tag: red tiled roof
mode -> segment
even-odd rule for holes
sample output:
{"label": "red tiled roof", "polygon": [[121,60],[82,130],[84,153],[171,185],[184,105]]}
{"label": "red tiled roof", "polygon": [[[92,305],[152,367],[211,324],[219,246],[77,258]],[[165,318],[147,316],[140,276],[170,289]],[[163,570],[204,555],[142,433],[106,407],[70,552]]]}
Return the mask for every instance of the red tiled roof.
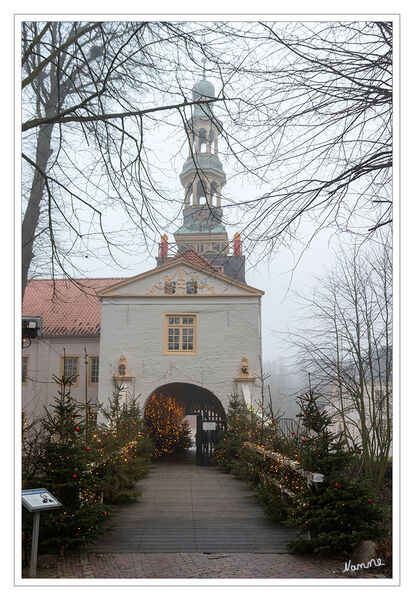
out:
{"label": "red tiled roof", "polygon": [[218,269],[214,266],[212,262],[199,253],[193,248],[188,248],[183,251],[176,254],[172,259],[173,260],[181,257],[182,258],[192,263],[194,266],[212,271],[217,271]]}
{"label": "red tiled roof", "polygon": [[[38,279],[30,280],[25,291],[22,313],[23,316],[41,316],[43,320],[43,335],[63,335],[70,336],[99,335],[101,320],[101,303],[96,292],[109,286],[128,280],[130,278],[87,278],[70,281],[65,279]],[[211,262],[193,249],[189,248],[171,258],[172,261],[182,257],[196,267],[211,271],[217,270]]]}
{"label": "red tiled roof", "polygon": [[43,320],[43,335],[99,335],[101,320],[101,303],[95,291],[124,280],[128,278],[87,278],[76,280],[72,282],[65,279],[58,279],[54,281],[50,279],[30,280],[25,291],[22,312],[23,316],[41,316]]}

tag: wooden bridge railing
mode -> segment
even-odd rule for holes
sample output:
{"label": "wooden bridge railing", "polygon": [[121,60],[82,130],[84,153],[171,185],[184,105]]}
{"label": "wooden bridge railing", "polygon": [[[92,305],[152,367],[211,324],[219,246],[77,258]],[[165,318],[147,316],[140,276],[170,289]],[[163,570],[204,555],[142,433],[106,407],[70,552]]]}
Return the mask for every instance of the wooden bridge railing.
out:
{"label": "wooden bridge railing", "polygon": [[[245,442],[243,446],[269,460],[282,467],[297,473],[303,481],[309,488],[311,484],[317,484],[323,482],[324,478],[324,475],[320,473],[308,471],[302,468],[299,462],[277,453],[266,449],[263,447],[250,442]],[[275,477],[263,471],[262,478],[263,479],[275,486],[288,496],[294,498],[297,493],[288,488],[280,481]]]}

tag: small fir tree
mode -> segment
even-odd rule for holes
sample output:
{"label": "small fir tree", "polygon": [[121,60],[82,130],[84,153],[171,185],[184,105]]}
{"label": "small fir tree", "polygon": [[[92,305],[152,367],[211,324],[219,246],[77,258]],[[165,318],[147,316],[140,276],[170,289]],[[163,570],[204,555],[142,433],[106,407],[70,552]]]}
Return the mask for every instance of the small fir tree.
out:
{"label": "small fir tree", "polygon": [[105,424],[99,427],[96,445],[100,453],[100,457],[94,470],[94,475],[99,482],[105,501],[116,504],[135,500],[139,493],[135,488],[135,482],[146,475],[150,467],[154,448],[149,438],[144,435],[143,428],[143,420],[137,397],[128,394],[122,382],[114,381],[114,390],[105,407],[101,407],[101,411],[106,420]]}
{"label": "small fir tree", "polygon": [[179,435],[178,450],[183,451],[188,449],[192,446],[191,431],[188,422],[184,420],[180,425]]}
{"label": "small fir tree", "polygon": [[184,416],[184,412],[175,398],[168,396],[166,397],[159,393],[155,393],[148,401],[145,411],[145,418],[144,420],[146,433],[152,440],[155,446],[155,456],[159,456],[190,448],[191,443],[189,428],[186,422],[182,423]]}
{"label": "small fir tree", "polygon": [[90,541],[100,533],[107,519],[108,509],[99,502],[97,485],[91,471],[91,463],[95,457],[90,447],[85,444],[84,435],[84,420],[82,416],[83,407],[79,406],[71,395],[71,386],[74,378],[64,376],[60,378],[52,377],[59,387],[55,402],[47,411],[42,423],[49,436],[37,473],[37,485],[48,489],[63,504],[61,511],[43,515],[42,520],[42,549],[59,549],[62,555],[66,548],[72,548]]}
{"label": "small fir tree", "polygon": [[222,434],[222,439],[215,445],[215,459],[218,465],[227,470],[230,470],[233,462],[239,459],[244,442],[254,439],[253,435],[255,430],[254,421],[252,418],[252,414],[248,409],[244,401],[240,399],[238,395],[231,395],[229,398],[229,404],[227,416],[227,428],[226,432]]}
{"label": "small fir tree", "polygon": [[300,527],[307,536],[291,542],[290,549],[299,553],[309,552],[327,555],[336,555],[348,553],[360,542],[367,539],[377,539],[384,533],[380,523],[383,515],[381,510],[374,501],[372,492],[359,480],[353,479],[350,470],[354,456],[350,453],[345,451],[340,437],[331,432],[332,420],[326,411],[320,408],[317,403],[318,395],[311,390],[299,398],[300,412],[297,416],[302,420],[303,433],[298,442],[298,457],[302,467],[309,471],[323,473],[324,483],[312,484],[310,488],[306,487],[295,497],[295,505],[286,521],[287,525]]}

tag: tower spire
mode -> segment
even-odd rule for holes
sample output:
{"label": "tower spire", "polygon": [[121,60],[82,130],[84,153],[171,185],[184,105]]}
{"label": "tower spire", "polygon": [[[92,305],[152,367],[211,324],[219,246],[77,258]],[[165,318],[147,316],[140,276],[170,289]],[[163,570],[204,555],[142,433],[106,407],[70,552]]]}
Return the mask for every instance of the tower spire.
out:
{"label": "tower spire", "polygon": [[[185,127],[189,144],[189,153],[179,177],[184,190],[183,223],[174,234],[178,253],[182,253],[191,248],[203,256],[230,278],[245,282],[245,259],[241,252],[241,242],[238,234],[233,243],[234,254],[229,256],[229,240],[223,220],[223,211],[221,205],[223,187],[226,183],[226,176],[218,152],[218,138],[222,131],[222,123],[214,114],[213,104],[202,102],[216,98],[214,86],[206,77],[206,59],[202,58],[203,70],[202,76],[192,89],[192,97],[195,102],[191,116],[186,122]],[[160,255],[157,260],[159,264],[168,259],[168,243],[164,238],[160,250]]]}

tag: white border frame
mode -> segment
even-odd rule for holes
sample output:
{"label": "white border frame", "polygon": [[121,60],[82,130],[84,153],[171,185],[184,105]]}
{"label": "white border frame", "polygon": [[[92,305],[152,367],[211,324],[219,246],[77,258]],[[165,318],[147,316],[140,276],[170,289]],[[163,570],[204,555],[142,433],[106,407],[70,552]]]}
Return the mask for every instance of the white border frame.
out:
{"label": "white border frame", "polygon": [[[268,579],[204,579],[200,580],[176,579],[139,580],[105,579],[82,580],[64,579],[54,580],[49,579],[29,580],[21,578],[20,571],[21,543],[17,535],[15,547],[15,585],[22,586],[104,586],[165,586],[169,587],[202,585],[207,586],[247,586],[248,588],[258,586],[274,587],[295,586],[336,586],[334,587],[398,586],[400,581],[400,468],[400,409],[399,404],[400,394],[399,365],[400,332],[399,328],[400,308],[400,208],[398,200],[394,205],[394,292],[395,322],[394,335],[394,417],[395,429],[393,449],[394,470],[393,501],[393,526],[394,574],[392,579],[376,580],[321,579],[303,580],[295,579],[273,580],[270,584]],[[245,20],[257,20],[267,18],[280,18],[280,20],[322,21],[335,20],[371,20],[380,18],[394,21],[394,46],[396,50],[400,48],[400,20],[398,14],[381,13],[378,0],[374,5],[379,8],[378,12],[362,13],[293,13],[287,14],[270,12],[237,14],[231,13],[222,14],[214,13],[207,14],[171,13],[107,14],[91,13],[23,13],[15,14],[15,74],[19,72],[20,40],[20,25],[22,20],[46,18],[53,20],[124,20],[129,21],[144,18],[148,20],[190,20],[207,21],[213,19],[240,21]],[[21,297],[20,275],[18,269],[20,264],[21,253],[19,248],[20,234],[20,208],[19,191],[21,182],[20,169],[21,144],[20,139],[20,110],[16,109],[14,127],[15,138],[15,267],[18,273],[15,277],[15,295],[17,307],[15,311],[15,391],[19,390],[20,363],[19,330],[19,304],[17,299]],[[399,125],[400,121],[400,63],[398,51],[394,58],[394,166],[394,199],[400,199],[400,159],[399,155],[400,141]],[[21,407],[17,393],[15,407],[15,449],[21,448],[20,416]],[[20,461],[15,458],[15,498],[20,499],[21,481]],[[20,86],[19,76],[14,77],[16,107],[20,107]],[[21,501],[16,504],[20,509],[15,512],[15,524],[20,522]]]}

